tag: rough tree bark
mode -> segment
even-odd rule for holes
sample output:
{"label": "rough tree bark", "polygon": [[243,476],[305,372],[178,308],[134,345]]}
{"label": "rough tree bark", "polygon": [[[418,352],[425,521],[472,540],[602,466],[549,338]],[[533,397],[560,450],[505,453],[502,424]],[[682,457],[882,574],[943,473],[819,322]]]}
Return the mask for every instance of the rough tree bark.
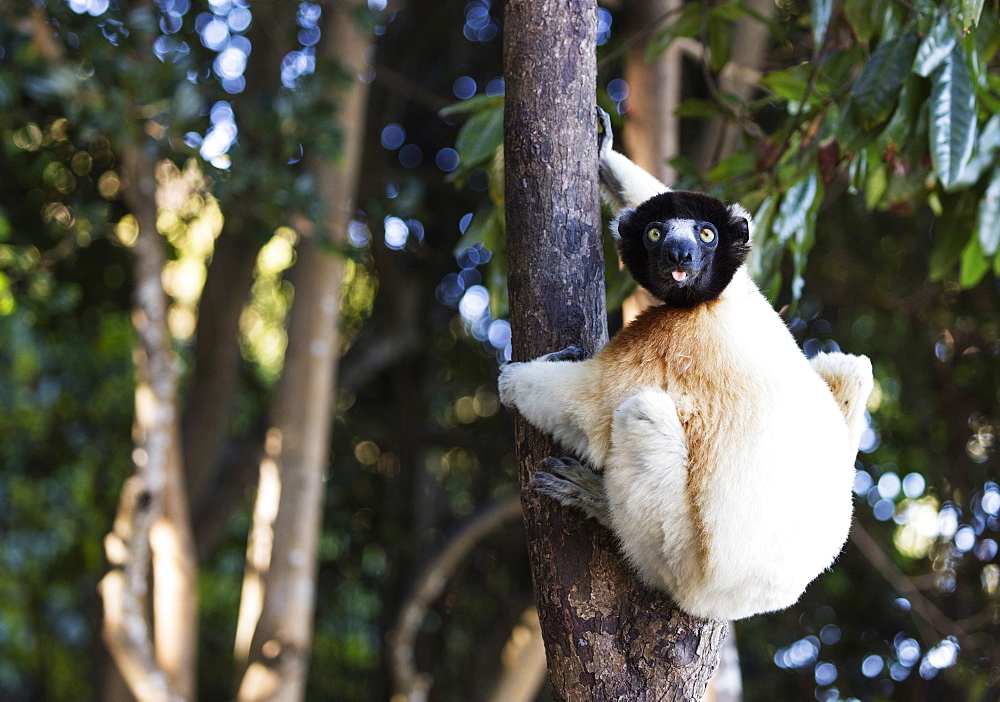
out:
{"label": "rough tree bark", "polygon": [[[505,120],[505,183],[511,317],[515,358],[522,361],[575,343],[592,352],[606,341],[601,226],[598,197],[595,99],[596,79],[595,57],[596,7],[594,0],[508,0],[505,5],[504,72],[506,87]],[[667,598],[638,584],[618,556],[608,531],[526,488],[537,461],[558,451],[549,438],[518,420],[516,433],[524,519],[529,542],[529,554],[554,697],[559,700],[698,700],[714,668],[727,624],[694,619],[680,612]]]}
{"label": "rough tree bark", "polygon": [[[241,676],[237,699],[293,702],[304,698],[312,640],[317,550],[321,521],[338,348],[338,327],[344,261],[326,249],[304,230],[293,275],[295,293],[288,324],[288,345],[282,374],[275,391],[272,420],[262,460],[237,631],[236,654]],[[344,243],[359,166],[367,84],[356,79],[338,98],[345,153],[338,165],[321,158],[309,158],[326,211],[323,234]],[[365,50],[372,38],[356,24],[357,3],[344,0],[326,6],[321,51],[338,62],[354,76],[360,73]]]}

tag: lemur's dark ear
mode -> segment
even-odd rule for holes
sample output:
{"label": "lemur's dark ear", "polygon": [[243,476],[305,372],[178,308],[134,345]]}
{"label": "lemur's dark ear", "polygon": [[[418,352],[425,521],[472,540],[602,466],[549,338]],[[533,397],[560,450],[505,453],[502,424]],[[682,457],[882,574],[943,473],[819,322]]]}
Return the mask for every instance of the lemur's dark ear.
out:
{"label": "lemur's dark ear", "polygon": [[752,238],[754,230],[754,224],[751,216],[742,206],[735,204],[728,207],[733,222],[741,233],[741,237],[744,242],[749,242]]}

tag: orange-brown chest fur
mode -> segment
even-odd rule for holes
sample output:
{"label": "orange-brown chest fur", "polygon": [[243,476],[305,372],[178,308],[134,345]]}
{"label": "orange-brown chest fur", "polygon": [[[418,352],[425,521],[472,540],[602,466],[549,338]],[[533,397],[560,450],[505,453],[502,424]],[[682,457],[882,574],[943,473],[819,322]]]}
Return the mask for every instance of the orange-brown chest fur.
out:
{"label": "orange-brown chest fur", "polygon": [[731,412],[728,417],[719,416],[719,407],[735,408],[745,391],[741,389],[747,380],[734,364],[721,307],[725,302],[715,301],[690,309],[655,307],[648,309],[613,338],[594,359],[597,367],[596,380],[592,387],[594,405],[602,408],[597,421],[595,443],[602,448],[605,456],[610,447],[612,418],[615,408],[642,388],[658,387],[668,392],[677,406],[678,414],[688,439],[689,449],[692,455],[702,452],[716,434],[735,418]]}

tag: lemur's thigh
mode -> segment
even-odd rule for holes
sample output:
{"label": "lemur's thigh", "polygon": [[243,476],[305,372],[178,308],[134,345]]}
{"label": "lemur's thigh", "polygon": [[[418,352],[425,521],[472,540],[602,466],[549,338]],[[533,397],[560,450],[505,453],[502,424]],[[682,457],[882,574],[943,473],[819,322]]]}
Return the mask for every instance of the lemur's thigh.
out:
{"label": "lemur's thigh", "polygon": [[[612,445],[605,471],[605,481],[610,519],[626,553],[640,571],[657,570],[644,573],[650,581],[662,580],[672,585],[677,577],[697,565],[690,561],[696,551],[692,507],[687,488],[688,466],[688,442],[674,402],[667,393],[657,388],[643,390],[620,405],[615,411],[612,433]],[[656,553],[660,558],[649,558]]]}

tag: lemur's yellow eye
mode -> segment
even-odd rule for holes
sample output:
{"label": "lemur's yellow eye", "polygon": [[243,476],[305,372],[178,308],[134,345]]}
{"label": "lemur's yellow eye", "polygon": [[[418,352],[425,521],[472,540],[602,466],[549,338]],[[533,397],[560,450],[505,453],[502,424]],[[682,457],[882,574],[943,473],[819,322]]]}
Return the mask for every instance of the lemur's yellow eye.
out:
{"label": "lemur's yellow eye", "polygon": [[700,230],[699,234],[702,241],[706,243],[710,243],[714,240],[715,236],[715,231],[711,228],[707,226],[703,226]]}
{"label": "lemur's yellow eye", "polygon": [[648,239],[652,242],[658,242],[662,237],[662,232],[659,228],[653,227],[648,230],[646,235]]}

